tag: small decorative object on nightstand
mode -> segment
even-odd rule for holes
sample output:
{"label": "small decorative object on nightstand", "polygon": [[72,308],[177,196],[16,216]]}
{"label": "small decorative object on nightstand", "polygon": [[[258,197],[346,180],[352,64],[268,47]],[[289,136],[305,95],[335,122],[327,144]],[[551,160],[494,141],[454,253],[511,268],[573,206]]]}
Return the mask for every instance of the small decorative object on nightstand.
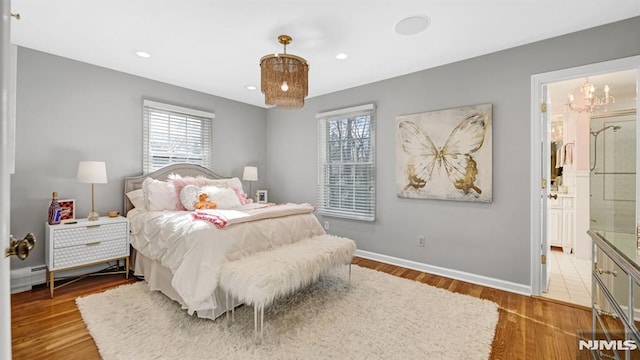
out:
{"label": "small decorative object on nightstand", "polygon": [[267,190],[257,190],[257,202],[260,203],[268,203],[268,194]]}
{"label": "small decorative object on nightstand", "polygon": [[52,198],[51,202],[49,206],[48,215],[48,223],[51,225],[59,224],[61,221],[61,211],[60,206],[58,200],[58,196],[57,192],[53,192],[52,194]]}
{"label": "small decorative object on nightstand", "polygon": [[65,223],[69,222],[73,222],[75,219],[75,199],[59,199],[58,201],[61,211],[61,222]]}
{"label": "small decorative object on nightstand", "polygon": [[114,218],[102,217],[92,222],[86,219],[81,219],[74,223],[54,225],[45,224],[46,228],[45,259],[47,267],[47,282],[50,288],[51,299],[55,289],[69,284],[79,279],[69,281],[57,287],[54,286],[56,273],[81,267],[103,263],[117,261],[116,266],[119,270],[120,260],[125,260],[125,270],[109,272],[110,273],[125,273],[128,279],[129,265],[129,222],[127,218],[119,216]]}

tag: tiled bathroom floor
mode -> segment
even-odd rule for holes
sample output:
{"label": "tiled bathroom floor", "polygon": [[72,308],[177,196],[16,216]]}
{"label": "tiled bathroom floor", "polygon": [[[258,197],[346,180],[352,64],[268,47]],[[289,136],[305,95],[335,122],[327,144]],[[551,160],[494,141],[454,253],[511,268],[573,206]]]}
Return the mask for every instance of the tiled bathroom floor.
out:
{"label": "tiled bathroom floor", "polygon": [[553,299],[563,301],[588,307],[591,307],[591,260],[578,259],[573,255],[566,254],[560,250],[551,250],[549,265],[550,263],[551,278],[547,294],[542,292],[542,296]]}

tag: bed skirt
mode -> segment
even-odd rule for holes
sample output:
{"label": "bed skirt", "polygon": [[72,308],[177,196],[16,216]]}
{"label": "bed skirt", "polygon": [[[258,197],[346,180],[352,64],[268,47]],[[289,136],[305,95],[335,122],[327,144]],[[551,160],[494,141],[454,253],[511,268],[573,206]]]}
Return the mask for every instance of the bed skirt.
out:
{"label": "bed skirt", "polygon": [[[171,285],[173,275],[169,269],[163,266],[157,261],[152,260],[136,251],[133,261],[134,275],[138,277],[142,277],[148,285],[151,291],[159,291],[171,299],[181,304],[182,308],[186,310],[187,306],[180,296]],[[226,312],[225,303],[225,294],[219,287],[214,291],[215,303],[219,305],[215,309],[201,310],[194,313],[194,315],[200,318],[215,319]],[[235,298],[230,302],[230,306],[237,306],[242,303]]]}

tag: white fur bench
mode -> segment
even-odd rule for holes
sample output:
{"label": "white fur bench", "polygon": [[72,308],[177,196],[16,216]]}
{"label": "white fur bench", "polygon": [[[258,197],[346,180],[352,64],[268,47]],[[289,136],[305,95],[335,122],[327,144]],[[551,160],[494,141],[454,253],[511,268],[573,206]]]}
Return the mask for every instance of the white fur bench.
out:
{"label": "white fur bench", "polygon": [[[288,295],[310,284],[332,268],[341,265],[350,265],[356,248],[355,242],[350,239],[329,235],[320,235],[271,250],[260,252],[238,260],[224,263],[221,268],[219,285],[227,293],[227,306],[230,294],[246,304],[254,306],[254,330],[257,338],[259,332],[261,338],[264,319],[264,308],[272,303],[277,299]],[[258,321],[258,312],[260,312],[260,321]]]}

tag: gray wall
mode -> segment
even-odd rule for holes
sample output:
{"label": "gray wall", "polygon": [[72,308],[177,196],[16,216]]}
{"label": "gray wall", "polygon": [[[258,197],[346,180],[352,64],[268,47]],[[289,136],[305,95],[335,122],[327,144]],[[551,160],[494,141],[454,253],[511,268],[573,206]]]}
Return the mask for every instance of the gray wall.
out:
{"label": "gray wall", "polygon": [[[241,177],[244,165],[257,165],[260,171],[266,168],[265,109],[142,78],[24,48],[19,48],[17,83],[17,127],[16,172],[11,177],[11,233],[20,238],[27,232],[34,232],[39,242],[31,256],[25,261],[12,259],[12,268],[44,264],[44,225],[51,193],[56,190],[61,198],[76,198],[77,218],[86,218],[91,206],[91,185],[77,183],[75,178],[79,160],[104,160],[107,165],[108,184],[95,185],[96,210],[103,214],[110,209],[122,210],[123,177],[142,174],[142,102],[143,98],[214,112],[214,171],[222,175]],[[260,181],[252,187],[262,186]]]}
{"label": "gray wall", "polygon": [[[640,54],[640,16],[628,20],[400,77],[310,99],[303,109],[295,111],[269,110],[267,132],[269,178],[268,185],[270,201],[316,202],[317,164],[316,113],[373,102],[377,105],[377,220],[373,223],[332,218],[320,218],[330,222],[330,233],[351,237],[356,241],[359,249],[530,286],[530,247],[530,93],[531,75]],[[395,116],[481,103],[493,103],[493,203],[487,204],[397,198],[395,182]],[[426,247],[417,247],[418,235],[426,235]]]}
{"label": "gray wall", "polygon": [[[260,181],[251,188],[268,188],[270,201],[315,202],[317,171],[316,113],[373,102],[377,105],[377,219],[374,223],[328,218],[331,233],[348,236],[357,241],[359,249],[527,285],[530,281],[530,203],[529,199],[530,167],[530,76],[534,74],[640,54],[640,17],[625,21],[315,98],[309,99],[303,109],[290,111],[274,109],[267,110],[23,48],[19,48],[18,61],[16,173],[12,177],[11,232],[17,237],[33,231],[41,242],[32,257],[23,262],[12,258],[12,268],[44,264],[44,226],[48,201],[53,190],[62,196],[76,199],[78,217],[85,217],[90,207],[90,185],[76,183],[75,176],[78,160],[106,160],[109,184],[96,185],[97,210],[122,209],[123,177],[142,173],[141,101],[146,98],[215,112],[215,171],[223,175],[241,176],[244,164],[259,165]],[[480,103],[493,103],[493,204],[482,204],[397,198],[395,188],[395,116]],[[419,234],[426,236],[426,247],[416,245]]]}

